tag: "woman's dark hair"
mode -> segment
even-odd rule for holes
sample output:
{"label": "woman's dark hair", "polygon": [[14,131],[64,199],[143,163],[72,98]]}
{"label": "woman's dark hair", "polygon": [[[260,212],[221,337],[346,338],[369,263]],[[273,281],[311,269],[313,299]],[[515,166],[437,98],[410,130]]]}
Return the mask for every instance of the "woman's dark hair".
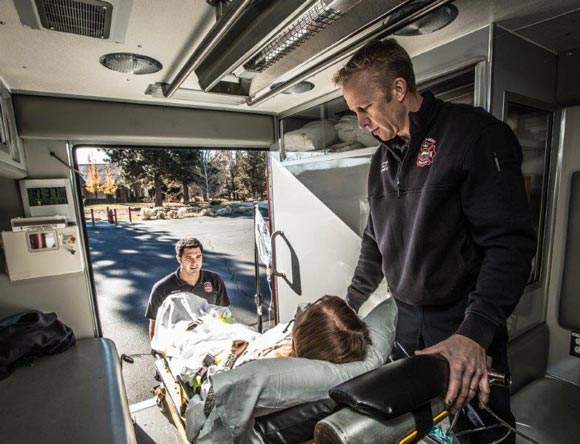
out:
{"label": "woman's dark hair", "polygon": [[335,363],[344,363],[364,360],[367,354],[368,346],[372,343],[367,325],[358,316],[340,297],[327,295],[315,302],[299,315],[295,322],[292,333],[294,356],[312,359],[324,360]]}

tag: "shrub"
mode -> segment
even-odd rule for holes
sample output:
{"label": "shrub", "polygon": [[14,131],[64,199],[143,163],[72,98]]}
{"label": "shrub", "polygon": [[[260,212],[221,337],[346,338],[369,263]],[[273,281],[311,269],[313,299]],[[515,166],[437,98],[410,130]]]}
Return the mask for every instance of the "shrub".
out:
{"label": "shrub", "polygon": [[231,215],[232,213],[232,208],[228,206],[228,207],[221,208],[216,211],[215,214],[217,216],[222,216]]}
{"label": "shrub", "polygon": [[142,220],[149,220],[153,218],[155,213],[154,212],[152,208],[146,207],[142,207],[140,211],[140,213]]}

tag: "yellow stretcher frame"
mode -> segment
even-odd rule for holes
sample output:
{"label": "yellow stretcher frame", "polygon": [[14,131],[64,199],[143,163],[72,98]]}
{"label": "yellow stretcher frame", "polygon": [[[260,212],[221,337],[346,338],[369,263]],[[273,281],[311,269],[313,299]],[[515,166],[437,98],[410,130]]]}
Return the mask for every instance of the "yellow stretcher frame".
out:
{"label": "yellow stretcher frame", "polygon": [[[185,419],[184,412],[188,403],[188,399],[182,387],[174,376],[166,360],[162,358],[155,361],[156,370],[161,380],[159,385],[152,390],[156,398],[157,404],[168,412],[171,419],[178,432],[179,444],[191,444],[187,439],[185,427]],[[417,430],[412,430],[397,441],[397,444],[410,444],[416,440],[417,434]],[[448,411],[442,411],[434,415],[433,424],[437,424],[448,416]],[[316,444],[313,439],[304,444]],[[195,444],[196,440],[192,441]]]}
{"label": "yellow stretcher frame", "polygon": [[160,379],[160,385],[153,388],[152,391],[155,396],[157,404],[168,412],[174,426],[176,427],[180,444],[190,444],[186,435],[184,414],[188,401],[183,389],[174,377],[165,359],[159,359],[155,361],[155,367]]}

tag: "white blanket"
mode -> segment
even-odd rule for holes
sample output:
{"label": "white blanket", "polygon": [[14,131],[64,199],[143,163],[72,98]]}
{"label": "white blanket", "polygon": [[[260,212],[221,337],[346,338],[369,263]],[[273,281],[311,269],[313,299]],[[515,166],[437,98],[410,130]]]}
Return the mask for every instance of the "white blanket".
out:
{"label": "white blanket", "polygon": [[[286,324],[281,324],[262,335],[248,326],[237,322],[232,318],[230,310],[226,307],[216,306],[193,294],[183,292],[170,295],[159,308],[154,335],[151,344],[152,348],[167,357],[173,375],[180,375],[185,382],[191,383],[195,374],[203,364],[204,357],[209,353],[215,356],[228,354],[234,340],[243,340],[249,343],[248,347],[236,361],[235,366],[259,357],[261,351],[270,348],[291,334],[291,328],[284,332]],[[222,370],[224,362],[218,361],[208,368],[208,373],[213,375]]]}
{"label": "white blanket", "polygon": [[299,152],[317,150],[323,149],[332,145],[337,139],[337,133],[334,126],[334,121],[324,120],[306,123],[302,128],[284,134],[284,142],[285,150],[289,152]]}

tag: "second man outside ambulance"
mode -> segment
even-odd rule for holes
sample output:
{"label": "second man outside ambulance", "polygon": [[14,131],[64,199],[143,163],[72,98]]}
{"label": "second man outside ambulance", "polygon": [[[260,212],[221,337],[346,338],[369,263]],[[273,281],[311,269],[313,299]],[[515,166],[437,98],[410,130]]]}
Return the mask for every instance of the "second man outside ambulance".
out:
{"label": "second man outside ambulance", "polygon": [[153,285],[145,315],[149,320],[149,335],[151,339],[154,335],[157,312],[159,308],[168,295],[179,292],[188,292],[205,299],[212,304],[220,306],[229,306],[230,302],[224,281],[218,274],[202,268],[203,262],[203,247],[200,241],[192,237],[186,237],[177,242],[175,248],[177,261],[180,266],[176,271],[166,276]]}

